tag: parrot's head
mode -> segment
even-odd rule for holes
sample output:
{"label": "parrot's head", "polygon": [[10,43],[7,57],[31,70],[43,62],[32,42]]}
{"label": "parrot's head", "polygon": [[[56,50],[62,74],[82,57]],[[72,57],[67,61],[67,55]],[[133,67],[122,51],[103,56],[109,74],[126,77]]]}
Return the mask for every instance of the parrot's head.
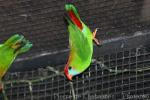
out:
{"label": "parrot's head", "polygon": [[19,35],[17,34],[15,35],[14,35],[8,39],[5,43],[6,47],[7,45],[8,47],[13,49],[14,51],[14,53],[18,54],[28,51],[32,46],[31,42],[29,42],[29,41],[25,39],[23,35]]}
{"label": "parrot's head", "polygon": [[72,77],[80,73],[74,68],[76,67],[73,67],[66,65],[64,69],[64,72],[67,78],[67,79],[72,80]]}

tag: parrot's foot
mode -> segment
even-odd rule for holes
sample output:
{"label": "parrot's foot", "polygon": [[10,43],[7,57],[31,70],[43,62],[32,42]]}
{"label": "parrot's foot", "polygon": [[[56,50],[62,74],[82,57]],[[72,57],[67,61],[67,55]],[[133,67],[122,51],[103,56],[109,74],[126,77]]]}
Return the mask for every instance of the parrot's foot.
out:
{"label": "parrot's foot", "polygon": [[98,28],[96,28],[93,33],[93,39],[97,45],[100,45],[100,43],[98,39],[96,38],[96,34],[98,30]]}
{"label": "parrot's foot", "polygon": [[95,43],[98,45],[100,45],[100,43],[97,38],[94,38]]}

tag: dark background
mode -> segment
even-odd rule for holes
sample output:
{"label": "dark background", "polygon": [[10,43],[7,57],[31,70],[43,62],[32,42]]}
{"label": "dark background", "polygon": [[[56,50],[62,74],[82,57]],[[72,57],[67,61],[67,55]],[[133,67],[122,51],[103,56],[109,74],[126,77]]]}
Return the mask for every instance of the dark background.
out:
{"label": "dark background", "polygon": [[[97,38],[101,41],[102,45],[98,46],[94,45],[94,51],[93,58],[103,62],[103,64],[109,68],[122,70],[127,69],[132,71],[123,72],[116,74],[103,69],[102,67],[96,63],[92,63],[90,67],[82,74],[73,78],[72,84],[73,84],[75,95],[81,96],[76,100],[99,100],[103,98],[94,98],[92,99],[87,96],[98,95],[112,95],[113,97],[107,100],[149,100],[149,97],[143,98],[137,98],[131,99],[123,97],[123,94],[140,95],[145,95],[145,96],[150,94],[150,86],[149,88],[150,80],[150,72],[149,68],[150,64],[150,17],[150,0],[0,0],[0,41],[1,43],[6,40],[11,36],[16,33],[22,34],[34,44],[33,48],[28,52],[21,55],[17,58],[4,78],[6,82],[10,81],[31,80],[37,79],[49,76],[47,79],[36,82],[32,82],[32,92],[29,88],[29,83],[10,82],[5,84],[5,90],[7,97],[11,100],[60,100],[59,95],[60,96],[72,96],[69,98],[60,98],[63,100],[73,100],[72,95],[73,97],[71,86],[69,81],[64,77],[58,75],[53,71],[49,71],[44,67],[51,66],[60,71],[63,71],[64,65],[68,57],[68,34],[66,25],[63,17],[65,12],[64,5],[69,2],[73,3],[77,7],[82,20],[90,27],[92,31],[96,28],[100,28],[97,34]],[[135,71],[139,68],[143,69],[141,72]],[[4,98],[0,94],[0,99]],[[55,96],[58,94],[59,96]]]}

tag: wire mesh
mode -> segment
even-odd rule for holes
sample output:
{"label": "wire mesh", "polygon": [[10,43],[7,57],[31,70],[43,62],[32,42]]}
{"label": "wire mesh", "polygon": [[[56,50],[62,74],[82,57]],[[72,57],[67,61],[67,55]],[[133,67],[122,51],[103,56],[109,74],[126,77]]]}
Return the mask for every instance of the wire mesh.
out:
{"label": "wire mesh", "polygon": [[[149,88],[150,80],[150,66],[150,60],[149,62],[150,56],[150,52],[146,50],[148,49],[142,48],[135,48],[137,49],[133,49],[124,51],[116,52],[113,54],[108,55],[104,55],[99,58],[96,61],[95,59],[88,70],[87,70],[82,74],[78,76],[74,77],[72,82],[70,82],[64,77],[63,72],[59,72],[63,67],[63,66],[59,68],[62,68],[57,70],[52,67],[47,67],[46,69],[42,69],[31,71],[15,73],[9,73],[5,78],[4,85],[5,83],[5,93],[8,98],[8,100],[149,100],[150,98],[150,86]],[[0,99],[2,99],[2,95],[1,97]]]}

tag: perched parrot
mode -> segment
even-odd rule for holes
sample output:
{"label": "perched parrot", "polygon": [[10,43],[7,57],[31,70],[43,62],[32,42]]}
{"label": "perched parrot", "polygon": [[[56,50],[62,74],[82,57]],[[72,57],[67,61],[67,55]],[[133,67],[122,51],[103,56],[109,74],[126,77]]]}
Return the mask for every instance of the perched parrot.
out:
{"label": "perched parrot", "polygon": [[5,74],[9,68],[11,64],[12,64],[16,57],[16,56],[20,54],[28,51],[32,46],[32,45],[29,41],[24,38],[24,36],[16,34],[17,35],[14,35],[8,39],[5,43],[1,44],[0,45],[0,92],[3,88],[2,79]]}
{"label": "perched parrot", "polygon": [[95,38],[97,30],[97,27],[93,33],[92,33],[88,26],[84,24],[80,18],[80,17],[75,6],[71,4],[67,4],[65,5],[65,9],[67,12],[67,16],[66,14],[65,18],[67,21],[68,25],[69,37],[69,41],[70,51],[68,60],[67,64],[66,64],[64,69],[64,73],[69,80],[72,80],[72,77],[81,73],[86,70],[89,66],[91,62],[92,58],[93,50],[93,39],[98,45],[100,44],[98,40]]}

